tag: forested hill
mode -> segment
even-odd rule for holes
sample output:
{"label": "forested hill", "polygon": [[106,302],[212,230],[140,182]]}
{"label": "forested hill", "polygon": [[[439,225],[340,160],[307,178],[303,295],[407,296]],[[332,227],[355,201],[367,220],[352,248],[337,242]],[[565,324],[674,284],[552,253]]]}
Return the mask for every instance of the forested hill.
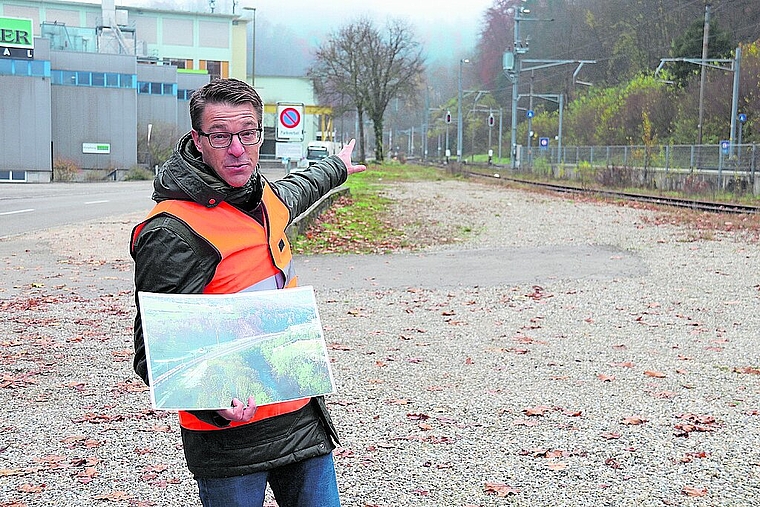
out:
{"label": "forested hill", "polygon": [[[519,43],[519,48],[529,48],[519,57],[525,60],[579,61],[592,59],[595,63],[583,66],[574,83],[573,74],[578,64],[559,65],[534,72],[521,72],[519,94],[563,93],[566,98],[567,110],[565,118],[567,142],[582,145],[693,143],[699,139],[706,144],[729,138],[736,47],[742,47],[738,101],[739,111],[747,114],[743,141],[750,144],[760,140],[760,53],[760,0],[712,0],[708,5],[702,0],[496,0],[493,7],[486,11],[476,61],[480,86],[491,91],[496,104],[510,104],[511,84],[502,69],[502,55]],[[700,72],[703,67],[693,62],[667,62],[659,76],[654,73],[663,59],[701,58],[706,15],[709,11],[708,59],[722,61],[719,66],[707,67],[705,87],[701,86]],[[532,129],[551,133],[557,129],[551,110],[557,107],[538,104]],[[704,93],[704,137],[694,135],[697,131],[700,87]],[[524,9],[519,16],[519,39],[514,38],[515,8]]]}
{"label": "forested hill", "polygon": [[[521,6],[531,10],[522,17],[536,20],[520,22],[521,39],[528,44],[529,49],[524,58],[545,59],[597,60],[596,64],[584,70],[584,81],[613,85],[626,81],[640,73],[655,70],[662,58],[677,57],[701,57],[706,0],[527,0],[494,0],[494,6],[485,13],[479,48],[479,73],[484,85],[501,76],[501,60],[504,49],[513,47],[514,14],[509,10]],[[738,44],[757,41],[760,37],[760,0],[711,0],[710,5],[710,53],[712,57],[722,50],[733,50]]]}

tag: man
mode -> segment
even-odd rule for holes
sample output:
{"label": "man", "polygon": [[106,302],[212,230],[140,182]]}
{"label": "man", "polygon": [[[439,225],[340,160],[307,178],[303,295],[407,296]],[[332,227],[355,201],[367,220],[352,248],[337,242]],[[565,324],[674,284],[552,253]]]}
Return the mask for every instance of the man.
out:
{"label": "man", "polygon": [[[158,204],[132,233],[131,254],[135,262],[135,291],[167,293],[222,293],[290,287],[295,285],[290,248],[284,228],[326,193],[343,183],[348,175],[366,168],[351,162],[353,140],[339,154],[305,170],[270,183],[257,171],[262,135],[263,103],[254,89],[243,81],[225,79],[212,81],[192,94],[190,105],[192,130],[180,139],[172,155],[155,177],[153,198]],[[322,397],[257,406],[252,396],[245,402],[234,398],[230,409],[178,413],[186,462],[198,485],[203,506],[225,507],[262,506],[268,481],[280,507],[327,507],[340,505],[332,456],[337,436]],[[139,310],[134,327],[135,371],[148,384],[147,365]]]}

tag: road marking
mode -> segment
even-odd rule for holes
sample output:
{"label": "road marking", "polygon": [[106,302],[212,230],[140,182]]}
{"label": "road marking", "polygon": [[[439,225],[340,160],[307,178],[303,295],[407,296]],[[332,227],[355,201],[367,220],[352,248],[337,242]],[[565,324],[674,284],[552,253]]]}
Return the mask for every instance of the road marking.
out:
{"label": "road marking", "polygon": [[92,204],[94,204],[107,203],[111,201],[107,200],[98,200],[96,201],[92,201],[84,202],[85,205]]}
{"label": "road marking", "polygon": [[22,213],[31,212],[35,210],[33,209],[20,209],[22,210],[18,210],[6,212],[0,212],[0,215],[9,215]]}

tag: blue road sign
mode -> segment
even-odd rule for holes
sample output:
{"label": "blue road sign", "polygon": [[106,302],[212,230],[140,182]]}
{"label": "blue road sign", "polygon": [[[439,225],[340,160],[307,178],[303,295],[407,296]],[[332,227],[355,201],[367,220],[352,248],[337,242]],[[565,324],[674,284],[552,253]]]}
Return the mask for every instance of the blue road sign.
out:
{"label": "blue road sign", "polygon": [[730,141],[726,140],[722,140],[720,143],[721,150],[723,154],[728,154],[729,152],[730,145]]}
{"label": "blue road sign", "polygon": [[743,113],[742,113],[738,115],[738,118],[739,122],[744,123],[747,121],[747,115]]}
{"label": "blue road sign", "polygon": [[527,110],[526,115],[527,118],[532,118],[536,115],[535,114],[534,110]]}
{"label": "blue road sign", "polygon": [[540,138],[539,139],[539,144],[541,149],[544,150],[548,149],[549,143],[549,138],[547,137],[542,137]]}

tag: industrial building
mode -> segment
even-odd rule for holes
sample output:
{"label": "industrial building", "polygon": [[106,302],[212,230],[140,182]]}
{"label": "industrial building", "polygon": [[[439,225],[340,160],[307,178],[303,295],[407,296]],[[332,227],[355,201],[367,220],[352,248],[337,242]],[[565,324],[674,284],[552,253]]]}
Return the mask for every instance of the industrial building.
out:
{"label": "industrial building", "polygon": [[[159,10],[115,6],[114,0],[103,0],[102,4],[47,0],[0,0],[0,118],[0,137],[5,141],[0,156],[0,182],[49,182],[56,179],[54,167],[76,167],[75,180],[122,179],[133,167],[153,167],[156,149],[171,147],[179,136],[190,129],[188,102],[193,91],[211,79],[232,77],[253,82],[246,69],[255,43],[247,27],[256,18],[240,15]],[[311,81],[305,78],[255,76],[255,84],[265,103],[263,158],[297,157],[309,140],[316,139],[318,115],[329,111],[317,106]],[[280,104],[296,105],[303,114],[299,135],[277,140],[277,118]]]}

